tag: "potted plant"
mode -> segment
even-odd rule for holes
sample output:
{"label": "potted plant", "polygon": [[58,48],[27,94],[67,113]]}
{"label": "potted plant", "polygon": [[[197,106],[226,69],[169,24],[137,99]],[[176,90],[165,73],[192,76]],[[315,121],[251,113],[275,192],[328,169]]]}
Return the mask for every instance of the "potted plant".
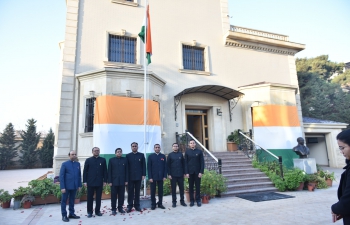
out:
{"label": "potted plant", "polygon": [[218,194],[218,192],[224,193],[227,190],[226,179],[222,174],[215,173],[217,172],[213,170],[210,171],[205,169],[203,176],[202,174],[201,183],[201,189],[202,201],[204,204],[209,202],[210,197],[213,197]]}
{"label": "potted plant", "polygon": [[227,150],[230,151],[234,151],[238,150],[239,140],[239,135],[238,130],[235,130],[233,133],[232,131],[230,135],[228,135],[227,140]]}
{"label": "potted plant", "polygon": [[4,191],[4,189],[0,189],[0,202],[2,206],[2,208],[10,208],[11,198],[12,200],[12,195],[10,195],[8,191]]}
{"label": "potted plant", "polygon": [[110,193],[111,191],[110,186],[106,184],[103,188],[101,199],[110,199],[111,197],[111,193]]}
{"label": "potted plant", "polygon": [[305,179],[305,172],[302,170],[298,168],[294,168],[290,170],[285,171],[284,178],[286,188],[289,190],[296,190],[300,191],[303,190]]}
{"label": "potted plant", "polygon": [[81,190],[81,196],[80,201],[87,201],[87,187],[83,185],[82,186],[80,192]]}
{"label": "potted plant", "polygon": [[21,204],[21,201],[23,197],[27,192],[26,188],[22,187],[18,187],[20,188],[14,189],[14,192],[12,196],[13,196],[14,200],[14,204],[13,208],[14,210],[20,208]]}
{"label": "potted plant", "polygon": [[308,190],[310,191],[314,191],[316,187],[318,179],[318,176],[315,174],[309,174],[306,176],[306,180],[308,183]]}
{"label": "potted plant", "polygon": [[33,205],[37,205],[53,203],[58,203],[59,199],[54,196],[58,195],[59,184],[55,184],[52,179],[46,178],[42,180],[33,180],[28,183],[30,188],[32,189],[35,200],[32,204]]}
{"label": "potted plant", "polygon": [[80,202],[80,199],[82,195],[82,187],[81,189],[76,191],[75,199],[74,203],[77,204],[81,203]]}
{"label": "potted plant", "polygon": [[[184,181],[184,190],[187,203],[188,202],[190,202],[189,187],[189,185],[188,178],[185,178]],[[196,195],[196,192],[194,189],[194,199]]]}
{"label": "potted plant", "polygon": [[28,188],[26,193],[23,197],[21,201],[22,205],[23,203],[23,208],[27,209],[30,208],[31,208],[32,203],[35,199],[35,198],[32,194],[31,190]]}
{"label": "potted plant", "polygon": [[328,186],[330,187],[332,186],[332,182],[335,181],[335,177],[334,172],[331,172],[327,170],[325,171],[321,170],[320,172],[319,170],[320,177],[324,178],[325,179]]}

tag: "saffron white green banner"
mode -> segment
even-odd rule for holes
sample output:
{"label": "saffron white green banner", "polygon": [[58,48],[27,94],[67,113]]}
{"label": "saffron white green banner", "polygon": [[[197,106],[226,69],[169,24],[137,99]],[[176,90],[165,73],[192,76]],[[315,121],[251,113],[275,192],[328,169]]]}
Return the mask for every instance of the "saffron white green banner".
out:
{"label": "saffron white green banner", "polygon": [[[94,125],[93,134],[93,144],[100,148],[100,154],[104,156],[109,155],[111,156],[115,154],[115,148],[122,148],[124,154],[131,152],[131,142],[137,142],[139,147],[138,151],[143,153],[145,152],[144,137],[144,99],[115,96],[106,96],[97,97],[95,105]],[[159,103],[153,101],[147,100],[147,114],[146,135],[148,146],[146,153],[152,153],[154,144],[161,144],[161,132],[159,108]]]}

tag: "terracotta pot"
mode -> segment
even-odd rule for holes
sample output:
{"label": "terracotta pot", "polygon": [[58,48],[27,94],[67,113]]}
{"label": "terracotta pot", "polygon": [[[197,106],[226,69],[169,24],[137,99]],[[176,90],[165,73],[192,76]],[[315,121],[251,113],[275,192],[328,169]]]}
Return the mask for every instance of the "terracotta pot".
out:
{"label": "terracotta pot", "polygon": [[[189,191],[185,191],[186,201],[189,202],[190,202],[190,200]],[[195,200],[196,193],[194,190],[194,198]]]}
{"label": "terracotta pot", "polygon": [[31,204],[32,205],[30,201],[27,201],[23,203],[23,208],[26,209],[31,208]]}
{"label": "terracotta pot", "polygon": [[5,208],[10,208],[11,201],[7,201],[9,202],[4,202],[3,201],[2,206],[3,210]]}
{"label": "terracotta pot", "polygon": [[315,190],[315,186],[314,185],[309,183],[308,186],[308,190],[310,191],[314,191]]}
{"label": "terracotta pot", "polygon": [[32,205],[34,206],[37,205],[50,204],[54,203],[58,203],[61,201],[58,198],[51,194],[47,196],[43,199],[39,196],[35,196],[35,199],[33,203],[32,201]]}
{"label": "terracotta pot", "polygon": [[232,151],[230,152],[235,151],[239,150],[238,149],[238,147],[236,143],[232,142],[227,142],[227,151]]}
{"label": "terracotta pot", "polygon": [[75,198],[74,203],[75,204],[80,204],[80,198]]}
{"label": "terracotta pot", "polygon": [[202,196],[202,203],[204,204],[208,204],[209,202],[209,197],[211,196],[204,195],[206,196]]}
{"label": "terracotta pot", "polygon": [[87,201],[87,195],[82,195],[80,199],[80,201]]}
{"label": "terracotta pot", "polygon": [[326,182],[329,187],[333,186],[332,185],[332,180],[330,179],[326,179]]}
{"label": "terracotta pot", "polygon": [[103,191],[102,194],[101,199],[103,200],[107,199],[111,199],[111,193],[107,194],[106,195]]}
{"label": "terracotta pot", "polygon": [[300,184],[298,188],[295,190],[299,191],[302,191],[304,187],[304,182],[300,182]]}

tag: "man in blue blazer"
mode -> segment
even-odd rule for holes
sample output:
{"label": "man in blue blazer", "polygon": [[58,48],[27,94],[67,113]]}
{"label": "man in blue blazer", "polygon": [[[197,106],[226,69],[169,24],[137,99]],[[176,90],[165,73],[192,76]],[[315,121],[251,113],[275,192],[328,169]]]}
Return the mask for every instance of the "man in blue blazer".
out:
{"label": "man in blue blazer", "polygon": [[[62,164],[60,170],[60,187],[62,195],[61,198],[61,206],[62,220],[65,222],[69,222],[69,218],[75,219],[79,219],[80,217],[75,215],[74,210],[74,203],[76,192],[79,191],[82,185],[81,182],[81,170],[80,163],[76,162],[77,156],[76,151],[70,151],[68,155],[70,159]],[[68,196],[69,198],[69,215],[67,218],[66,203]]]}
{"label": "man in blue blazer", "polygon": [[83,173],[83,182],[87,189],[87,217],[90,218],[92,217],[93,209],[93,197],[95,192],[95,200],[96,204],[95,209],[95,216],[102,216],[102,213],[100,212],[101,202],[102,191],[107,182],[108,176],[107,171],[107,167],[105,158],[99,156],[100,154],[100,149],[97,147],[93,147],[92,152],[93,156],[89,158],[85,161]]}
{"label": "man in blue blazer", "polygon": [[149,182],[150,180],[151,194],[151,208],[153,211],[156,207],[156,198],[155,200],[156,184],[158,187],[158,208],[164,209],[166,208],[162,205],[163,193],[163,183],[166,179],[167,175],[167,169],[166,158],[164,154],[160,153],[161,148],[159,144],[155,144],[154,149],[155,153],[150,154],[147,161],[148,174]]}

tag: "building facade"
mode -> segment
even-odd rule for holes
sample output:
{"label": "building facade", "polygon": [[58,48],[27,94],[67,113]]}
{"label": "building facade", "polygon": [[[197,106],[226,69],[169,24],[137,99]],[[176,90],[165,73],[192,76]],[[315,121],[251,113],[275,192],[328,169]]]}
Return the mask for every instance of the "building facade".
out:
{"label": "building facade", "polygon": [[[294,55],[305,48],[306,45],[290,42],[289,36],[230,25],[228,14],[228,0],[219,1],[185,0],[171,1],[149,0],[153,51],[152,62],[147,69],[147,96],[143,96],[144,90],[144,46],[137,36],[141,29],[145,14],[145,0],[67,0],[67,9],[65,39],[60,45],[62,53],[62,66],[59,113],[57,119],[54,161],[54,169],[56,173],[70,150],[77,150],[80,162],[91,156],[91,149],[94,145],[93,130],[94,100],[100,96],[122,96],[130,98],[145,98],[159,103],[162,151],[169,154],[176,133],[183,133],[188,129],[209,151],[226,151],[226,140],[228,135],[236,129],[248,130],[253,128],[252,115],[252,107],[264,105],[278,105],[295,107],[301,131],[303,133],[303,125]],[[130,146],[122,146],[125,153],[130,150]],[[135,140],[141,146],[144,140]]]}

